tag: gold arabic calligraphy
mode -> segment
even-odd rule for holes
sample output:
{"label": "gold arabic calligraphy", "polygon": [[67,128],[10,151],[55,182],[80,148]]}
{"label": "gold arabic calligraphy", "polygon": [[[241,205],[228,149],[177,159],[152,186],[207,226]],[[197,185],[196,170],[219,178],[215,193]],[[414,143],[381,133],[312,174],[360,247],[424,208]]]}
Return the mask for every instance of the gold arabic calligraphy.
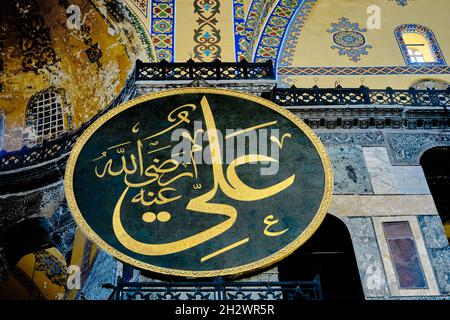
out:
{"label": "gold arabic calligraphy", "polygon": [[[144,166],[143,149],[144,141],[151,140],[172,130],[183,123],[190,123],[189,110],[194,111],[197,107],[193,104],[187,104],[173,110],[168,116],[168,121],[173,125],[148,137],[136,140],[137,155],[131,154],[128,161],[123,148],[132,142],[126,142],[108,149],[117,148],[117,153],[122,154],[119,169],[113,170],[113,159],[109,159],[101,170],[95,167],[95,174],[100,180],[107,175],[114,177],[123,175],[124,188],[114,208],[112,221],[114,233],[121,244],[128,249],[142,255],[156,256],[172,254],[192,248],[208,241],[222,234],[231,228],[236,222],[238,215],[236,208],[228,204],[214,202],[215,196],[219,189],[229,198],[239,201],[255,201],[271,197],[288,188],[292,185],[295,179],[294,175],[270,187],[259,189],[252,188],[244,183],[239,177],[236,171],[238,166],[254,162],[278,162],[273,158],[265,155],[255,154],[244,155],[233,160],[228,166],[225,176],[215,120],[207,98],[203,97],[200,103],[206,126],[212,161],[213,185],[211,189],[190,200],[186,207],[187,213],[192,212],[202,213],[206,215],[219,215],[227,217],[228,219],[206,230],[180,240],[161,244],[147,243],[137,240],[131,236],[123,226],[121,209],[125,198],[131,190],[139,190],[132,198],[131,202],[150,208],[154,205],[161,205],[176,201],[182,198],[171,184],[180,179],[197,177],[196,164],[194,173],[187,171],[179,173],[172,177],[181,164],[172,158],[162,162],[158,159],[153,159],[153,163],[147,167]],[[171,214],[165,211],[158,214],[150,211],[144,214],[144,221],[151,222],[156,220],[166,222],[170,220]],[[160,188],[159,192],[146,191],[145,187],[155,184]],[[280,235],[287,230],[276,233],[268,232],[266,227],[265,234],[271,236]],[[270,226],[279,221],[265,219],[265,223]],[[194,188],[198,193],[202,191],[201,184],[195,184]],[[131,129],[134,134],[139,131],[138,123]],[[106,157],[106,150],[94,162]],[[150,145],[158,145],[157,141],[151,141]],[[240,241],[246,244],[248,238]],[[166,146],[157,150],[170,148]],[[210,259],[206,256],[203,260]]]}

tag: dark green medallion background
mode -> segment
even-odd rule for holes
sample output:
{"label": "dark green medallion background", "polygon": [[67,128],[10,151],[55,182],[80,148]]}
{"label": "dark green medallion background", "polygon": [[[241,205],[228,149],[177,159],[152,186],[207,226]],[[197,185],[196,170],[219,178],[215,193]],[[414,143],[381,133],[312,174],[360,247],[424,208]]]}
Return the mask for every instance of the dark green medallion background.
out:
{"label": "dark green medallion background", "polygon": [[[324,150],[317,150],[317,142],[311,140],[311,131],[307,133],[286,116],[287,112],[280,113],[276,106],[269,107],[260,103],[266,100],[255,98],[248,99],[244,94],[230,94],[222,90],[206,89],[206,92],[173,93],[160,97],[148,96],[147,101],[131,102],[123,106],[124,110],[113,116],[107,114],[98,120],[97,127],[85,136],[75,155],[71,155],[72,166],[68,166],[70,180],[66,185],[69,205],[83,231],[102,247],[120,259],[140,267],[169,274],[186,275],[207,275],[245,271],[251,266],[260,267],[281,259],[307,240],[321,222],[327,210],[332,178],[327,177],[329,164]],[[181,252],[159,256],[147,256],[130,251],[119,242],[113,230],[112,219],[114,208],[125,187],[123,175],[115,177],[106,175],[102,180],[96,177],[94,168],[103,162],[93,162],[104,150],[127,141],[133,142],[125,148],[125,157],[137,153],[136,141],[166,128],[173,124],[167,121],[167,115],[176,108],[185,104],[195,104],[198,108],[189,114],[190,124],[184,123],[177,129],[186,129],[194,136],[194,121],[201,121],[206,130],[200,102],[205,95],[209,102],[215,121],[217,129],[225,134],[226,129],[243,129],[272,121],[278,121],[275,125],[265,128],[269,134],[264,139],[268,146],[267,154],[271,156],[271,149],[280,148],[270,140],[271,130],[278,129],[280,138],[288,132],[292,138],[286,138],[279,152],[279,171],[274,175],[260,175],[260,169],[268,164],[248,164],[240,166],[236,170],[239,177],[245,184],[256,189],[267,188],[295,175],[294,183],[290,187],[271,197],[257,201],[238,201],[228,198],[220,189],[210,203],[227,204],[236,208],[238,215],[235,224],[226,232],[204,243]],[[202,213],[186,210],[188,202],[212,189],[214,183],[212,165],[202,163],[197,165],[199,177],[179,179],[170,185],[177,190],[173,195],[183,195],[180,200],[162,205],[152,205],[153,212],[168,211],[172,219],[164,223],[156,221],[151,223],[143,221],[142,216],[150,208],[130,202],[140,189],[129,190],[122,207],[122,222],[124,227],[133,238],[145,243],[160,244],[181,240],[213,227],[229,218],[225,216]],[[171,140],[171,132],[157,138],[158,145],[154,146],[144,143],[144,167],[150,166],[156,157],[161,162],[171,158],[171,149],[166,149],[147,155],[151,150],[178,143]],[[263,220],[270,215],[280,221],[267,229],[273,232],[289,229],[280,236],[268,236],[263,233],[267,226]],[[203,262],[201,258],[247,238],[248,242]],[[115,170],[119,169],[121,154],[111,154]],[[133,134],[131,129],[139,122],[139,133]],[[191,172],[192,165],[177,170]],[[158,189],[150,186],[145,189],[157,193]],[[227,144],[223,144],[224,155],[227,153]],[[206,138],[202,146],[206,148],[209,144]],[[194,189],[194,184],[201,184],[201,189]],[[222,169],[226,178],[227,163]]]}

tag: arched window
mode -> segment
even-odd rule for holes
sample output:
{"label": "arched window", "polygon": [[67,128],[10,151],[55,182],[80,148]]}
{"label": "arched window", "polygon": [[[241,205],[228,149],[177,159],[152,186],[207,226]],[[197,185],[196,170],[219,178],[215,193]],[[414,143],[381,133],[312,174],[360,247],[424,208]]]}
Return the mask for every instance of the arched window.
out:
{"label": "arched window", "polygon": [[426,27],[414,24],[405,24],[396,28],[395,35],[407,65],[416,65],[420,64],[437,65],[447,65],[436,39],[432,31]]}
{"label": "arched window", "polygon": [[68,130],[72,129],[72,117],[66,93],[64,89],[51,87],[32,96],[28,104],[26,114],[26,121],[24,135],[24,143],[33,145],[42,143],[45,140],[51,140],[56,138]]}

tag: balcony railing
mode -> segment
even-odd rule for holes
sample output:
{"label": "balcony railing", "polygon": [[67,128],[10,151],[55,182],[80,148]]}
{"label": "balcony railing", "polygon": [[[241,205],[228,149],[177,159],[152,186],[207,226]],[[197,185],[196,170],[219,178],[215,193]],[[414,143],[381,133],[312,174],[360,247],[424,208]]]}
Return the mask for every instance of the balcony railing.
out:
{"label": "balcony railing", "polygon": [[313,281],[271,282],[228,282],[224,281],[219,277],[211,282],[124,282],[119,278],[116,286],[109,284],[103,285],[104,288],[114,289],[110,297],[111,300],[222,300],[297,300],[323,300],[323,296],[319,275]]}
{"label": "balcony railing", "polygon": [[[118,97],[106,108],[75,131],[66,134],[52,141],[45,141],[40,145],[30,148],[24,147],[20,150],[9,152],[0,150],[0,172],[9,171],[39,165],[46,162],[59,159],[70,152],[77,139],[86,128],[102,115],[124,101],[128,97],[133,94],[137,82],[157,82],[166,83],[171,81],[186,82],[202,79],[209,81],[258,80],[274,80],[274,72],[271,60],[264,63],[251,63],[244,61],[237,63],[226,63],[218,61],[210,63],[196,63],[191,60],[185,63],[170,63],[163,61],[156,63],[144,63],[138,59],[134,70],[127,82],[125,87]],[[264,97],[282,106],[289,107],[304,106],[351,105],[390,105],[436,107],[443,107],[447,114],[447,108],[450,104],[450,90],[394,90],[390,88],[383,90],[373,90],[363,86],[359,88],[338,88],[326,89],[321,89],[317,87],[309,88],[275,88],[270,92],[263,93]]]}
{"label": "balcony railing", "polygon": [[293,87],[289,88],[275,88],[265,97],[280,105],[285,107],[298,106],[313,106],[336,105],[389,105],[446,107],[450,106],[450,88],[446,90],[418,90],[411,88],[408,90],[394,90],[390,88],[378,90],[374,90],[364,86],[357,88],[343,88],[339,86],[331,89],[321,89],[316,86],[310,89],[298,88]]}
{"label": "balcony railing", "polygon": [[185,63],[170,63],[164,60],[158,63],[145,63],[139,60],[136,62],[136,81],[191,81],[200,79],[214,81],[225,80],[229,81],[238,80],[275,80],[275,76],[272,61],[268,60],[264,63],[250,63],[244,60],[238,63],[230,62],[222,62],[218,60],[210,63],[199,63],[189,60]]}
{"label": "balcony railing", "polygon": [[184,63],[169,63],[164,60],[158,63],[147,63],[137,60],[135,68],[128,80],[125,87],[120,94],[103,110],[75,131],[66,133],[58,138],[50,141],[45,141],[40,145],[29,148],[25,146],[20,150],[9,152],[2,150],[0,152],[0,172],[5,171],[9,171],[31,166],[57,159],[69,153],[78,138],[86,128],[92,124],[98,118],[124,101],[124,100],[133,90],[137,81],[176,81],[187,80],[191,81],[199,79],[210,80],[260,80],[265,79],[274,80],[274,72],[271,59],[264,63],[249,63],[244,60],[238,63],[225,63],[217,60],[211,63],[197,63],[191,60]]}

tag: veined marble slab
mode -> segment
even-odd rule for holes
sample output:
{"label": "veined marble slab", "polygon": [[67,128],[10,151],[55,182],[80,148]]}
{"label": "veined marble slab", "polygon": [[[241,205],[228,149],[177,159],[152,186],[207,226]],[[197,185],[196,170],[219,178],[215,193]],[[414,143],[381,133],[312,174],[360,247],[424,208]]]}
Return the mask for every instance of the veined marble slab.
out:
{"label": "veined marble slab", "polygon": [[425,175],[421,166],[398,166],[392,167],[395,177],[397,190],[399,194],[431,194]]}
{"label": "veined marble slab", "polygon": [[427,181],[421,166],[392,166],[390,162],[386,147],[364,147],[363,151],[373,190],[375,194],[384,195],[418,194],[419,195],[429,195],[430,192]]}
{"label": "veined marble slab", "polygon": [[372,185],[373,190],[375,194],[398,194],[396,184],[395,175],[388,156],[387,151],[385,147],[364,147],[363,151]]}
{"label": "veined marble slab", "polygon": [[361,279],[366,298],[382,298],[389,297],[390,294],[384,269],[372,221],[371,217],[351,217],[349,218],[344,218],[350,232]]}
{"label": "veined marble slab", "polygon": [[333,166],[334,174],[334,194],[373,194],[373,192],[365,162],[362,147],[358,145],[350,145],[342,144],[340,145],[327,145],[326,147]]}
{"label": "veined marble slab", "polygon": [[433,199],[431,195],[333,195],[329,211],[331,214],[342,217],[351,216],[357,216],[361,217],[368,216],[406,216],[429,215],[438,215],[438,213]]}

